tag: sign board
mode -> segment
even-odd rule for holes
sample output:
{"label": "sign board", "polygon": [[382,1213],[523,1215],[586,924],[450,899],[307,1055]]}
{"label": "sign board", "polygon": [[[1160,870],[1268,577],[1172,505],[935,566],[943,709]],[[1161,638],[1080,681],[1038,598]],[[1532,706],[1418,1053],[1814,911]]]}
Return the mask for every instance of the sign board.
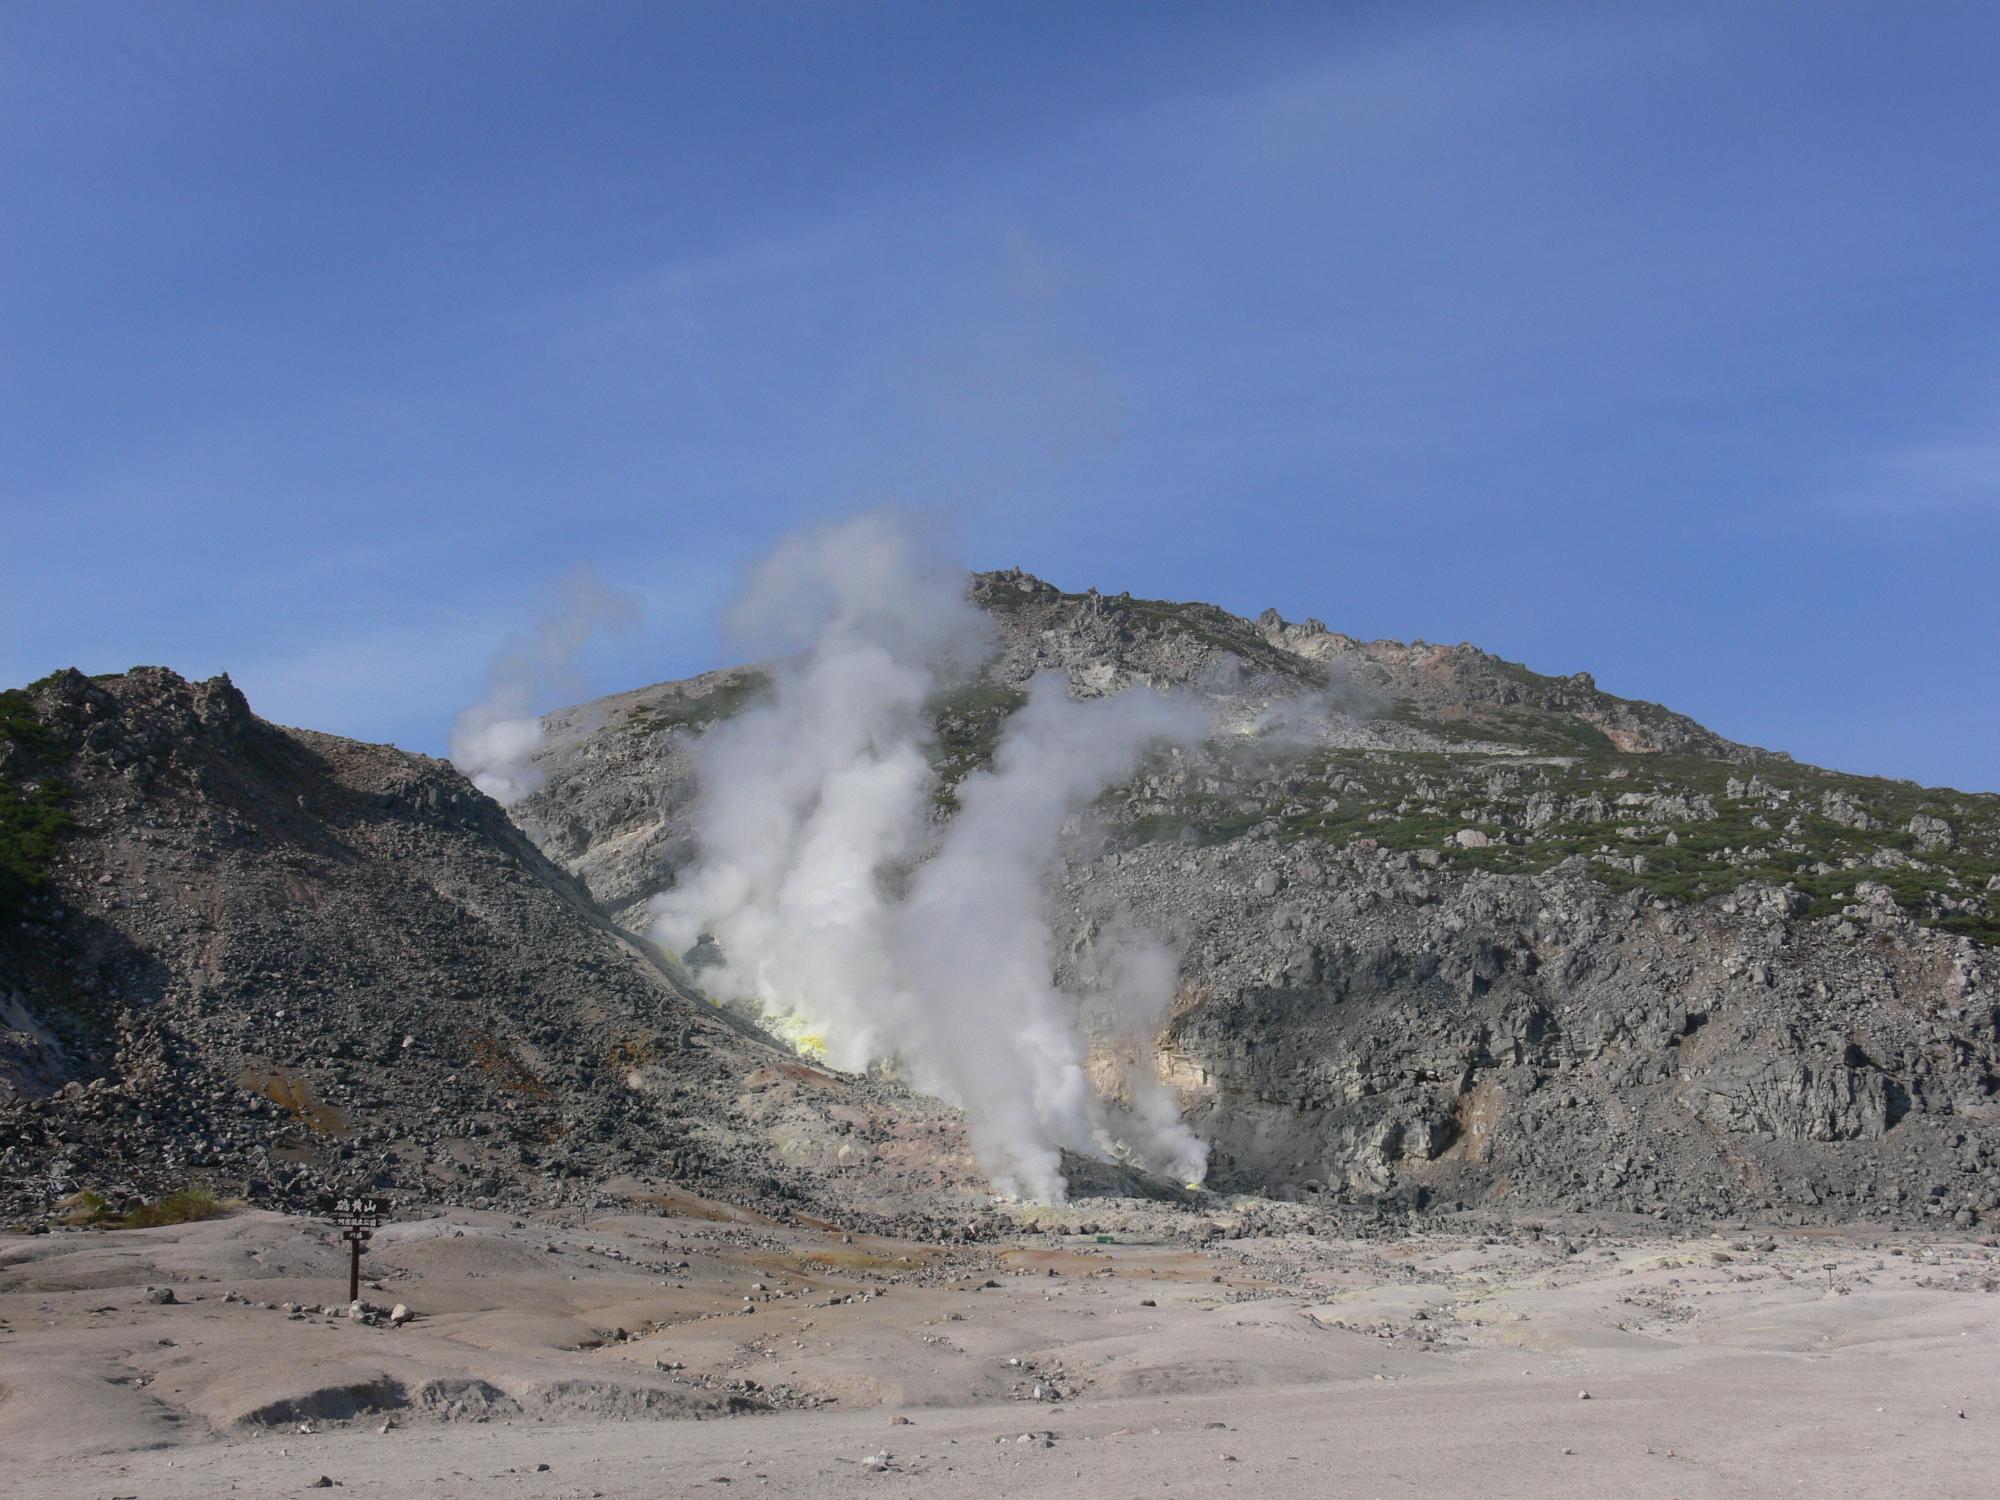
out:
{"label": "sign board", "polygon": [[324,1211],[337,1227],[348,1229],[372,1229],[379,1226],[388,1213],[388,1204],[383,1198],[345,1195],[324,1201]]}
{"label": "sign board", "polygon": [[379,1226],[390,1211],[387,1199],[349,1194],[321,1200],[321,1210],[342,1232],[341,1238],[347,1242],[350,1250],[349,1302],[358,1301],[360,1294],[360,1257],[366,1253],[363,1242],[371,1238],[371,1231]]}

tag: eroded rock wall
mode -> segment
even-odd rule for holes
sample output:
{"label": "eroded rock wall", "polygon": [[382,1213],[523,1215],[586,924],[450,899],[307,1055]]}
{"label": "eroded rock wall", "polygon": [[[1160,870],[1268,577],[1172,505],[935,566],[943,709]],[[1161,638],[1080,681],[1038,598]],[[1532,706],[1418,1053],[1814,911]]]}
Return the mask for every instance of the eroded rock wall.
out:
{"label": "eroded rock wall", "polygon": [[1991,951],[1917,926],[1865,882],[1850,914],[1807,915],[1795,891],[1747,888],[1722,906],[1681,907],[1602,889],[1583,869],[1509,877],[1428,869],[1410,855],[1359,844],[1334,852],[1250,837],[1203,850],[1149,846],[1071,868],[1059,898],[1078,962],[1114,912],[1181,938],[1184,993],[1161,1045],[1161,1069],[1214,1149],[1218,1187],[1706,1215],[1788,1207],[1809,1216],[1944,1214],[1968,1221],[1999,1208],[2000,1060]]}

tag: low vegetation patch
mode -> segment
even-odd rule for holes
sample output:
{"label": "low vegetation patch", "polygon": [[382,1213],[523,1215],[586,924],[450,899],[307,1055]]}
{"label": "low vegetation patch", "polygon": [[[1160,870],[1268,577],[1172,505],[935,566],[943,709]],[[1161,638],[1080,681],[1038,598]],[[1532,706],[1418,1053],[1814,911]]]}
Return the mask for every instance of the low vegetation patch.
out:
{"label": "low vegetation patch", "polygon": [[20,920],[30,900],[45,886],[57,852],[59,840],[72,824],[68,808],[71,789],[61,778],[33,773],[33,763],[54,750],[53,736],[34,714],[32,699],[24,689],[0,691],[0,813],[0,924]]}
{"label": "low vegetation patch", "polygon": [[101,1194],[87,1189],[65,1201],[63,1221],[74,1226],[113,1230],[152,1228],[218,1218],[228,1213],[228,1206],[205,1189],[190,1186],[171,1193],[155,1201],[143,1202],[122,1213],[116,1212]]}
{"label": "low vegetation patch", "polygon": [[669,697],[634,707],[625,718],[627,727],[645,734],[663,733],[678,729],[698,729],[734,716],[770,688],[770,678],[761,672],[745,672],[742,676],[720,685],[703,695],[691,697]]}
{"label": "low vegetation patch", "polygon": [[1012,687],[977,680],[936,696],[928,705],[936,735],[937,802],[948,809],[956,806],[955,789],[965,776],[989,763],[997,745],[1006,719],[1026,702],[1026,693]]}
{"label": "low vegetation patch", "polygon": [[[1343,846],[1363,838],[1389,850],[1433,850],[1444,867],[1504,874],[1539,874],[1570,860],[1604,887],[1686,904],[1721,898],[1750,883],[1789,885],[1811,898],[1816,913],[1838,912],[1864,882],[1886,888],[1909,917],[1926,926],[2000,946],[2000,798],[1825,771],[1775,758],[1746,763],[1695,756],[1613,752],[1594,731],[1595,749],[1582,734],[1560,752],[1537,755],[1356,749],[1271,754],[1259,746],[1217,747],[1176,792],[1122,822],[1122,839],[1216,843],[1265,825],[1285,840]],[[1129,794],[1120,790],[1099,804],[1108,813]],[[1464,848],[1456,836],[1468,830],[1484,837]]]}

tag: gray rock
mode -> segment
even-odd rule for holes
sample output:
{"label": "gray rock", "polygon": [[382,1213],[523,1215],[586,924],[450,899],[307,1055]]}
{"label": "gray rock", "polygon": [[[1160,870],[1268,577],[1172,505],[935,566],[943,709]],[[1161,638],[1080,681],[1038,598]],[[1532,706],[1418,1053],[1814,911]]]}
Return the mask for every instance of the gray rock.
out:
{"label": "gray rock", "polygon": [[1956,846],[1956,834],[1952,824],[1940,817],[1928,814],[1917,814],[1910,819],[1907,830],[1915,840],[1919,849],[1927,854],[1948,851]]}

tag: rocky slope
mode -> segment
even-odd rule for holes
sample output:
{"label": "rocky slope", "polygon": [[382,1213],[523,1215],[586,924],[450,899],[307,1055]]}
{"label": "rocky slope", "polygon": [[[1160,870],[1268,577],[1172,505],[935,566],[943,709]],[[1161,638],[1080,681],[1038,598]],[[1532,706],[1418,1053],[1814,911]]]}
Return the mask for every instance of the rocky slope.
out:
{"label": "rocky slope", "polygon": [[[1999,1009],[2000,798],[1841,775],[1729,742],[1666,708],[1603,694],[1586,674],[1548,678],[1470,647],[1357,641],[1313,622],[1057,589],[1018,570],[974,577],[972,595],[994,621],[997,650],[978,678],[936,702],[939,818],[951,815],[951,785],[985,757],[1036,671],[1059,670],[1079,697],[1145,684],[1199,696],[1215,728],[1200,750],[1163,755],[1106,799],[1055,878],[1054,910],[1080,966],[1104,917],[1122,907],[1182,945],[1182,993],[1155,1060],[1216,1150],[1213,1184],[1300,1196],[1715,1215],[1770,1211],[1806,1218],[1946,1216],[1967,1224],[2000,1210]],[[630,926],[691,856],[692,748],[708,726],[755,700],[765,676],[746,667],[623,694],[550,716],[545,787],[515,812],[545,851]]]}
{"label": "rocky slope", "polygon": [[192,1184],[270,1204],[303,1204],[336,1187],[448,1202],[570,1202],[687,1188],[790,1211],[900,1212],[912,1198],[971,1178],[957,1123],[929,1102],[807,1067],[681,988],[655,954],[620,931],[448,762],[261,722],[226,678],[192,684],[161,668],[97,680],[64,671],[0,700],[0,1194],[0,1213],[29,1218],[86,1189],[118,1205]]}

